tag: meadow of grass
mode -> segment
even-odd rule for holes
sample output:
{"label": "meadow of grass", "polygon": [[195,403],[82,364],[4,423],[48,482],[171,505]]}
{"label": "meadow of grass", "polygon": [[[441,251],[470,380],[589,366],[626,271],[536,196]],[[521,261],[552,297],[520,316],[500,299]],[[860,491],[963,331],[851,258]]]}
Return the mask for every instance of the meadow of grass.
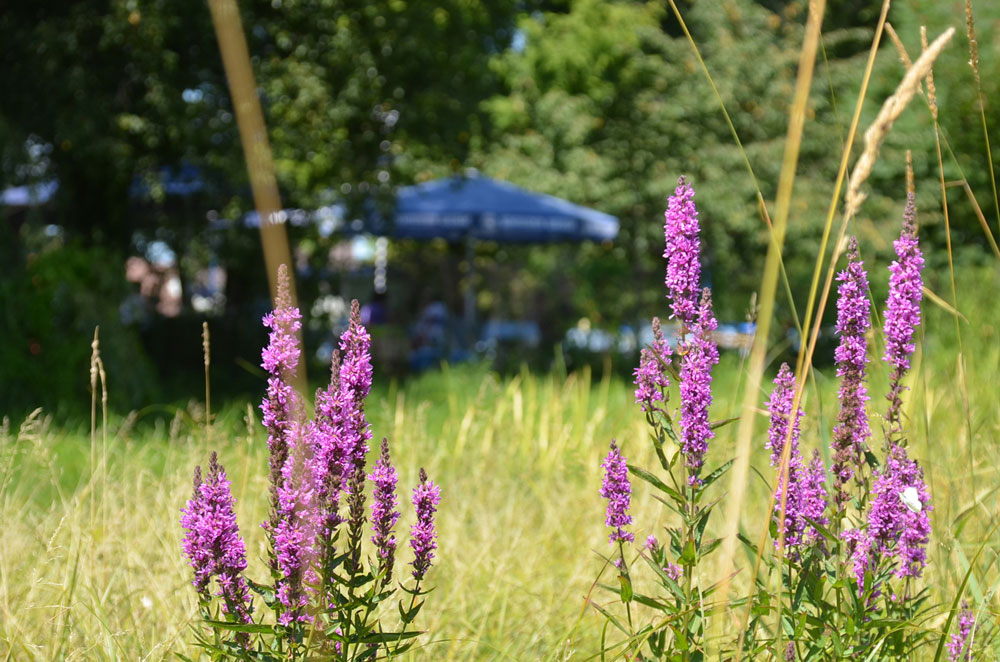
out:
{"label": "meadow of grass", "polygon": [[[626,380],[611,376],[595,379],[589,373],[499,376],[481,368],[444,368],[399,385],[380,383],[369,400],[368,412],[376,437],[388,436],[400,471],[400,488],[414,485],[420,464],[442,488],[439,559],[429,581],[437,587],[418,624],[428,632],[409,659],[460,660],[586,660],[598,654],[603,620],[585,603],[608,549],[600,496],[600,462],[613,436],[629,458],[650,467],[653,463],[645,424]],[[251,576],[265,577],[263,522],[268,503],[265,436],[255,404],[226,406],[206,431],[201,404],[194,403],[167,416],[164,409],[109,420],[106,449],[99,425],[94,449],[87,424],[54,426],[43,411],[25,421],[4,421],[0,454],[0,660],[163,660],[194,653],[189,629],[199,619],[189,570],[180,553],[179,510],[189,496],[192,468],[217,449],[233,483],[241,529],[247,538]],[[1000,540],[983,538],[999,506],[1000,415],[996,379],[1000,371],[1000,313],[991,301],[1000,281],[994,268],[960,275],[961,334],[968,369],[960,370],[953,316],[930,305],[905,404],[913,454],[924,464],[933,499],[933,534],[925,580],[936,600],[949,604],[982,542],[986,542],[966,590],[985,622],[994,620]],[[807,414],[802,444],[826,452],[835,414],[836,381],[830,368],[818,367],[803,399]],[[751,481],[740,504],[741,528],[756,537],[767,523],[768,481],[774,481],[763,447],[766,431],[759,420],[753,446]],[[746,367],[737,354],[729,353],[716,371],[714,420],[738,413]],[[648,491],[637,485],[634,506],[636,539],[661,533],[670,516]],[[736,425],[721,427],[708,457],[712,465],[734,454]],[[880,412],[887,373],[878,361],[872,363],[872,411]],[[733,593],[742,591],[752,558],[739,554]],[[709,563],[698,570],[711,580],[722,570]],[[947,604],[926,627],[941,628]],[[407,529],[413,514],[405,507],[402,523]],[[725,523],[718,516],[712,525],[720,535]],[[595,601],[612,600],[595,590]],[[110,393],[114,399],[114,375],[109,375]]]}

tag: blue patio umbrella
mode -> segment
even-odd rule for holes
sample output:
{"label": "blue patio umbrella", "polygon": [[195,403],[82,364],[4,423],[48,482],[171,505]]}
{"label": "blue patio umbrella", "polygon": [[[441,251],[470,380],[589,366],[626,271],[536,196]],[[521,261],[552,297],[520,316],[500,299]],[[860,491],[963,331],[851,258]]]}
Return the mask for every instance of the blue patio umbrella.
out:
{"label": "blue patio umbrella", "polygon": [[[513,243],[532,243],[566,241],[611,241],[617,236],[620,221],[614,216],[552,196],[530,191],[509,183],[482,176],[473,171],[463,176],[450,177],[403,188],[398,191],[394,222],[390,224],[377,217],[372,223],[371,230],[375,233],[400,238],[428,239],[441,238],[451,241],[465,241],[471,276],[475,241],[480,240]],[[473,290],[467,285],[464,294],[464,316],[466,331],[470,334],[475,322]]]}
{"label": "blue patio umbrella", "polygon": [[373,222],[372,230],[377,234],[386,234],[393,237],[422,239],[443,238],[451,241],[474,240],[527,243],[561,241],[610,241],[616,237],[619,227],[618,219],[611,215],[552,196],[531,191],[474,173],[469,175],[445,178],[403,188],[398,191],[394,223],[390,224],[378,219]]}

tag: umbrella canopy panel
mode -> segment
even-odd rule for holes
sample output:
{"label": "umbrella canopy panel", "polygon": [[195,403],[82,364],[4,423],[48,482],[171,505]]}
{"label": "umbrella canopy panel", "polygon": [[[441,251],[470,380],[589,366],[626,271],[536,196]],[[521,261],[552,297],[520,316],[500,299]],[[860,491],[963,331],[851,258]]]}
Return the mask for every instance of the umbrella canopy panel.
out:
{"label": "umbrella canopy panel", "polygon": [[529,191],[511,184],[476,175],[464,177],[452,177],[403,188],[398,191],[395,224],[390,228],[378,228],[395,237],[424,239],[439,238],[450,240],[475,239],[507,242],[579,241],[583,240],[604,241],[615,239],[619,228],[618,218],[556,197]]}

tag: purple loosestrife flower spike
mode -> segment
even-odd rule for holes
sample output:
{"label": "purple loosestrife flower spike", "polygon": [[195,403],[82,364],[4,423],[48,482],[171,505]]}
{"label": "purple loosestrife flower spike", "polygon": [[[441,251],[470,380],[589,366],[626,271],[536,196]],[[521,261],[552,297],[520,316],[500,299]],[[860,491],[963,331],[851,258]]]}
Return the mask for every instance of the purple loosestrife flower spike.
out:
{"label": "purple loosestrife flower spike", "polygon": [[381,455],[369,477],[373,484],[373,502],[371,508],[371,517],[373,533],[372,539],[379,558],[379,568],[383,575],[383,584],[388,584],[391,580],[397,542],[393,530],[400,514],[396,509],[398,502],[396,494],[397,472],[391,463],[387,439],[383,438],[381,445]]}
{"label": "purple loosestrife flower spike", "polygon": [[916,328],[920,323],[920,305],[922,298],[922,279],[921,272],[924,262],[916,232],[915,218],[916,214],[914,193],[909,192],[907,198],[901,235],[894,243],[897,258],[890,266],[889,294],[886,307],[884,327],[886,347],[883,359],[890,365],[890,390],[886,397],[889,402],[886,416],[891,432],[901,432],[900,412],[903,377],[910,366],[910,356],[914,352],[913,335]]}
{"label": "purple loosestrife flower spike", "polygon": [[421,467],[419,475],[420,483],[414,488],[412,500],[416,515],[416,523],[412,525],[411,532],[410,545],[414,555],[412,575],[418,583],[423,579],[431,565],[434,556],[433,552],[437,548],[434,515],[440,500],[440,488],[427,478],[425,470]]}
{"label": "purple loosestrife flower spike", "polygon": [[340,522],[338,512],[340,490],[347,494],[348,516],[348,546],[350,550],[349,569],[360,568],[361,540],[363,535],[365,463],[372,431],[364,413],[364,402],[370,391],[372,376],[369,333],[361,323],[358,303],[355,299],[351,306],[350,324],[341,337],[331,371],[331,383],[326,392],[319,395],[313,447],[316,453],[313,482],[320,497],[319,505],[323,513],[320,531],[322,540],[323,564],[332,559],[332,534]]}
{"label": "purple loosestrife flower spike", "polygon": [[701,485],[700,473],[709,442],[715,436],[710,424],[708,411],[712,401],[712,369],[719,361],[718,349],[712,334],[718,326],[712,311],[711,291],[706,287],[702,292],[693,334],[682,343],[680,350],[681,362],[679,374],[681,445],[688,473],[688,482],[693,488]]}
{"label": "purple loosestrife flower spike", "polygon": [[292,427],[288,458],[283,467],[276,524],[274,528],[274,550],[279,577],[277,584],[277,597],[286,610],[279,615],[279,622],[285,626],[293,622],[305,622],[309,620],[306,609],[310,587],[316,584],[316,576],[313,568],[316,557],[316,550],[318,515],[315,505],[315,493],[311,470],[311,458],[306,438],[298,425]]}
{"label": "purple loosestrife flower spike", "polygon": [[[782,365],[774,381],[775,387],[767,403],[770,415],[769,439],[766,445],[771,451],[771,466],[780,467],[786,441],[790,445],[787,476],[779,477],[774,508],[774,515],[783,534],[785,547],[793,558],[800,558],[802,548],[811,546],[819,542],[820,536],[809,520],[825,525],[827,521],[824,514],[826,504],[825,471],[820,455],[815,451],[808,465],[804,463],[799,450],[799,423],[802,413],[800,408],[796,413],[789,429],[794,397],[795,377],[786,363]],[[785,500],[784,519],[781,519],[782,499],[786,483],[788,488]]]}
{"label": "purple loosestrife flower spike", "polygon": [[667,259],[665,282],[671,304],[672,317],[680,322],[687,329],[693,327],[697,319],[700,289],[700,246],[698,213],[693,200],[695,192],[682,175],[678,180],[678,185],[673,195],[669,197],[664,226],[666,245],[663,256]]}
{"label": "purple loosestrife flower spike", "polygon": [[663,334],[660,320],[654,316],[652,323],[654,339],[651,346],[642,350],[640,356],[640,365],[634,370],[635,400],[642,408],[644,412],[652,412],[656,407],[655,402],[665,402],[665,392],[669,385],[667,369],[671,359],[671,349]]}
{"label": "purple loosestrife flower spike", "polygon": [[201,599],[209,599],[208,587],[215,570],[215,566],[210,541],[206,539],[206,532],[203,522],[205,518],[205,504],[201,496],[202,475],[200,466],[196,466],[194,472],[192,497],[182,509],[181,525],[187,532],[182,542],[182,547],[184,554],[188,559],[195,576],[193,583]]}
{"label": "purple loosestrife flower spike", "polygon": [[301,408],[297,393],[292,385],[300,354],[300,349],[296,335],[301,327],[299,308],[291,306],[288,267],[280,265],[278,271],[278,289],[274,310],[263,318],[264,325],[269,328],[269,342],[262,353],[262,366],[269,374],[266,395],[261,405],[264,425],[268,431],[271,508],[272,516],[265,526],[273,540],[273,531],[277,523],[278,502],[284,466],[288,458],[291,438],[299,433],[299,420]]}
{"label": "purple loosestrife flower spike", "polygon": [[182,511],[181,525],[187,531],[182,544],[184,553],[195,573],[194,584],[203,600],[209,599],[209,583],[213,577],[217,579],[224,612],[240,623],[251,623],[252,606],[247,585],[242,573],[247,568],[245,546],[239,532],[234,509],[235,499],[231,496],[230,485],[224,469],[217,461],[217,454],[212,452],[207,479],[202,481],[200,467],[195,469],[194,494]]}
{"label": "purple loosestrife flower spike", "polygon": [[825,466],[818,450],[814,448],[812,458],[807,467],[803,467],[797,477],[797,495],[796,499],[798,511],[801,515],[799,527],[802,532],[800,540],[801,545],[810,546],[822,542],[821,535],[809,521],[815,522],[825,527],[829,522],[825,514],[828,493],[825,486],[826,476]]}
{"label": "purple loosestrife flower spike", "polygon": [[622,456],[614,440],[611,441],[609,453],[602,464],[605,473],[599,495],[608,500],[606,511],[606,526],[612,529],[609,540],[612,545],[617,541],[634,541],[634,535],[623,528],[632,524],[632,517],[628,513],[631,497],[631,486],[628,476],[627,460]]}
{"label": "purple loosestrife flower spike", "polygon": [[870,307],[867,276],[859,256],[856,238],[851,237],[848,248],[848,267],[838,275],[837,330],[841,342],[835,351],[837,375],[841,380],[839,395],[840,409],[831,444],[833,464],[834,500],[837,513],[842,513],[849,499],[846,486],[863,458],[870,432],[866,407],[868,397],[866,383],[867,345],[866,334],[870,326]]}
{"label": "purple loosestrife flower spike", "polygon": [[923,471],[915,460],[910,460],[904,447],[892,443],[882,470],[876,474],[872,489],[872,498],[867,516],[867,530],[849,530],[842,535],[851,545],[855,573],[859,587],[863,587],[864,573],[873,563],[884,562],[894,567],[895,577],[919,577],[926,563],[926,549],[931,533],[929,513],[932,509],[929,493],[923,478]]}
{"label": "purple loosestrife flower spike", "polygon": [[792,445],[790,457],[798,456],[798,442],[800,430],[801,409],[797,412],[792,425],[792,430],[789,435],[789,424],[794,397],[795,377],[787,363],[782,363],[778,373],[773,382],[774,388],[767,403],[770,419],[768,435],[768,441],[765,445],[771,452],[770,462],[772,467],[779,466],[786,441],[790,441]]}
{"label": "purple loosestrife flower spike", "polygon": [[970,636],[971,635],[975,624],[973,612],[968,607],[968,603],[963,601],[958,623],[959,631],[951,635],[947,646],[949,650],[949,662],[967,662],[972,660]]}
{"label": "purple loosestrife flower spike", "polygon": [[340,348],[343,359],[339,372],[341,417],[340,426],[340,440],[345,466],[345,472],[349,477],[359,470],[363,471],[368,450],[368,441],[373,437],[364,413],[364,402],[370,391],[372,380],[372,369],[370,353],[370,335],[361,323],[358,300],[353,300],[351,306],[350,323],[348,329],[341,335]]}
{"label": "purple loosestrife flower spike", "polygon": [[307,432],[309,449],[313,452],[312,464],[314,496],[318,515],[317,525],[322,568],[332,559],[333,551],[332,540],[336,527],[340,524],[339,509],[339,497],[343,481],[343,465],[342,450],[338,437],[341,411],[338,398],[340,384],[339,377],[340,358],[339,351],[334,350],[331,362],[331,380],[326,390],[317,390],[314,420],[309,424]]}

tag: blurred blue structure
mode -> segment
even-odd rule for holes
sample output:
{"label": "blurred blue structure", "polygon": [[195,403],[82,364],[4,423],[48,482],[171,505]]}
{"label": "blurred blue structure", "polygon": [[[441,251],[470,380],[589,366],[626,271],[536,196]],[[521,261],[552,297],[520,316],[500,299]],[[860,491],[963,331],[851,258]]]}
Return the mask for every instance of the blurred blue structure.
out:
{"label": "blurred blue structure", "polygon": [[527,190],[509,183],[482,176],[474,169],[461,176],[454,176],[398,189],[395,214],[392,220],[375,217],[369,219],[368,230],[375,234],[397,238],[428,239],[441,238],[454,242],[465,242],[469,270],[464,293],[464,326],[467,346],[472,346],[476,322],[474,294],[471,285],[476,241],[492,241],[508,243],[537,243],[567,241],[611,241],[618,235],[620,221],[614,216],[552,196]]}
{"label": "blurred blue structure", "polygon": [[50,180],[34,184],[7,188],[0,192],[0,204],[5,207],[22,208],[44,205],[51,200],[58,188],[58,181]]}
{"label": "blurred blue structure", "polygon": [[[205,190],[205,183],[200,169],[187,163],[177,168],[163,167],[147,177],[134,176],[128,194],[133,198],[141,198],[149,195],[151,190],[150,183],[155,181],[167,195],[183,197],[190,196]],[[0,206],[14,208],[38,207],[46,204],[52,200],[59,188],[59,180],[51,179],[30,184],[7,188],[0,191]]]}
{"label": "blurred blue structure", "polygon": [[548,195],[529,191],[508,183],[481,176],[474,172],[463,176],[450,177],[402,188],[398,191],[394,223],[375,218],[370,229],[373,233],[392,237],[422,239],[443,238],[450,241],[481,240],[504,242],[611,241],[617,236],[620,224],[616,217]]}

